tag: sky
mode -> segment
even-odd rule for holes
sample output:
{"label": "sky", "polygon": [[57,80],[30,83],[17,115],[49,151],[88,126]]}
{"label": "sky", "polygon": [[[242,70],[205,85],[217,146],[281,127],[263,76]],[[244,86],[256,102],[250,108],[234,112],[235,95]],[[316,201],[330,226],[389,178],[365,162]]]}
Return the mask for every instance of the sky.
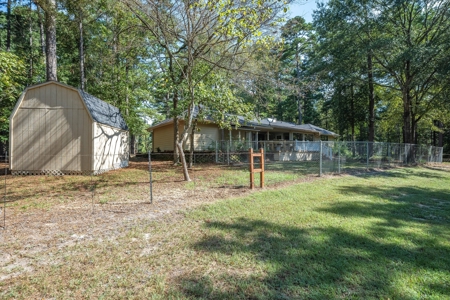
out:
{"label": "sky", "polygon": [[[317,6],[316,1],[317,0],[296,0],[294,4],[291,4],[290,9],[290,18],[292,18],[296,16],[300,16],[304,18],[307,22],[312,22],[312,16],[313,10],[315,10]],[[323,0],[320,2],[324,2]]]}

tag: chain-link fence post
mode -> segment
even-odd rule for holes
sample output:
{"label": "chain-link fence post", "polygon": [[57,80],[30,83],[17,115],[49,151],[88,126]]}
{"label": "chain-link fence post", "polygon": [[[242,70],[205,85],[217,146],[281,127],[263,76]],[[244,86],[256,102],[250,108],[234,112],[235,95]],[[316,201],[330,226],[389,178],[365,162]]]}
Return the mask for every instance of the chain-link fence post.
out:
{"label": "chain-link fence post", "polygon": [[8,153],[9,152],[5,151],[5,164],[4,183],[4,189],[3,208],[3,228],[5,231],[6,227],[6,208],[7,190],[7,181],[8,157]]}
{"label": "chain-link fence post", "polygon": [[215,159],[217,165],[218,162],[218,142],[216,139],[215,144]]}
{"label": "chain-link fence post", "polygon": [[94,205],[95,197],[95,190],[93,180],[93,176],[95,171],[91,171],[90,174],[90,178],[91,200],[91,206],[92,210],[91,213],[94,214],[94,210],[95,204]]}
{"label": "chain-link fence post", "polygon": [[370,168],[369,167],[369,142],[366,142],[366,169]]}
{"label": "chain-link fence post", "polygon": [[427,161],[429,163],[431,162],[432,158],[432,146],[430,146],[428,150]]}
{"label": "chain-link fence post", "polygon": [[227,142],[227,148],[226,146],[227,152],[227,165],[230,165],[230,144],[231,143]]}
{"label": "chain-link fence post", "polygon": [[150,204],[154,203],[153,202],[153,197],[152,180],[152,176],[151,159],[151,151],[152,150],[148,149],[148,153],[149,167],[149,182]]}
{"label": "chain-link fence post", "polygon": [[390,155],[391,154],[390,151],[391,151],[390,147],[390,143],[387,143],[387,154],[388,164],[389,168],[391,166],[390,163],[391,160]]}
{"label": "chain-link fence post", "polygon": [[341,145],[338,141],[338,174],[342,173],[341,172],[341,157],[340,155]]}
{"label": "chain-link fence post", "polygon": [[320,141],[320,149],[319,164],[319,175],[321,178],[322,174],[322,157],[323,153],[322,150],[323,152],[322,145],[322,141]]}
{"label": "chain-link fence post", "polygon": [[404,165],[407,165],[408,163],[408,157],[407,148],[407,144],[405,143],[404,149],[405,153],[404,160]]}

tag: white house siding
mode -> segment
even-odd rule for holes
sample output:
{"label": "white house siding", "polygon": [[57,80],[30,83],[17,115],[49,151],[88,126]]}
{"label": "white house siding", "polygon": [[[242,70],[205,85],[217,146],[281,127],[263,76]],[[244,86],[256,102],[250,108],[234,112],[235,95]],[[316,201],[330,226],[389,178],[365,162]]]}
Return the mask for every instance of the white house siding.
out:
{"label": "white house siding", "polygon": [[28,89],[24,95],[20,105],[11,119],[10,134],[11,171],[21,171],[25,174],[51,173],[65,170],[78,171],[90,169],[91,163],[92,140],[91,119],[77,91],[58,85],[49,84]]}
{"label": "white house siding", "polygon": [[320,158],[320,153],[318,152],[298,153],[300,152],[279,152],[274,154],[274,160],[277,161],[311,161],[316,160],[317,162]]}
{"label": "white house siding", "polygon": [[94,122],[94,167],[93,171],[97,174],[116,169],[128,166],[129,159],[128,156],[129,139],[128,132],[102,124]]}

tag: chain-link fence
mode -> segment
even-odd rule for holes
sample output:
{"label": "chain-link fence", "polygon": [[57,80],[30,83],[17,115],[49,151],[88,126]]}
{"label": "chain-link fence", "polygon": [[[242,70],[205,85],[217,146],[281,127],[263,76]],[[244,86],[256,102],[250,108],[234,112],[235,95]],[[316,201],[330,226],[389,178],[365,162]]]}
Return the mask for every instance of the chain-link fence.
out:
{"label": "chain-link fence", "polygon": [[[121,167],[119,157],[97,157],[66,153],[62,155],[48,155],[37,157],[30,151],[26,157],[0,156],[0,197],[3,201],[0,205],[4,224],[6,207],[10,209],[9,217],[10,225],[22,222],[28,212],[45,211],[49,224],[52,220],[65,219],[69,223],[74,221],[77,216],[86,215],[96,212],[99,217],[119,213],[136,214],[142,211],[143,204],[151,203],[154,196],[156,205],[169,206],[179,204],[238,195],[249,187],[249,148],[264,149],[265,177],[265,186],[269,187],[310,177],[333,173],[349,173],[381,168],[443,162],[442,148],[429,146],[359,142],[341,142],[261,141],[253,143],[229,141],[206,141],[192,155],[186,151],[186,162],[192,161],[189,171],[192,182],[184,182],[183,173],[178,163],[173,164],[174,153],[159,153],[133,158],[128,167],[116,171],[104,172]],[[92,161],[110,160],[110,169],[97,168]],[[256,169],[261,162],[260,158],[255,158]],[[259,176],[255,176],[255,186],[259,186]],[[24,168],[18,168],[19,164],[28,165]],[[12,170],[10,170],[10,159],[12,159]]]}
{"label": "chain-link fence", "polygon": [[442,162],[445,162],[450,163],[450,154],[445,154],[444,153]]}
{"label": "chain-link fence", "polygon": [[[135,135],[133,139],[130,140],[130,145],[130,149],[133,148],[135,152],[135,154],[147,154],[151,146],[151,140],[150,135],[146,134],[148,135]],[[132,146],[131,144],[132,142],[133,144]]]}
{"label": "chain-link fence", "polygon": [[[246,168],[248,168],[249,158],[249,149],[264,149],[264,158],[267,170],[285,171],[303,175],[312,174],[320,175],[334,173],[348,173],[363,170],[399,166],[415,165],[429,163],[439,163],[443,161],[443,148],[423,145],[368,142],[300,141],[262,141],[256,142],[234,141],[211,141],[199,141],[196,145],[194,153],[185,153],[187,161],[195,165],[209,163]],[[158,161],[173,160],[173,153],[152,153],[152,159]]]}
{"label": "chain-link fence", "polygon": [[8,159],[6,151],[5,151],[4,155],[0,155],[0,174],[3,178],[4,179],[0,181],[0,197],[1,201],[0,208],[1,215],[0,216],[0,227],[4,229],[6,228],[6,213],[7,191],[7,178],[9,169],[8,166]]}

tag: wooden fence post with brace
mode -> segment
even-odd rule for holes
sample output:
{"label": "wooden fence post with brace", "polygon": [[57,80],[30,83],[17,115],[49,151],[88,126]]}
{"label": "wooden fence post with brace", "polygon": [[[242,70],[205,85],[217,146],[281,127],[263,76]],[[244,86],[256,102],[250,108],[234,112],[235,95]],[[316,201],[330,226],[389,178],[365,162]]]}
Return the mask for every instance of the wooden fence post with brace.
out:
{"label": "wooden fence post with brace", "polygon": [[[264,150],[261,148],[259,153],[253,153],[253,149],[251,148],[249,149],[250,153],[250,188],[254,190],[254,173],[260,173],[260,187],[264,189]],[[260,168],[255,168],[254,165],[254,157],[260,157]]]}

